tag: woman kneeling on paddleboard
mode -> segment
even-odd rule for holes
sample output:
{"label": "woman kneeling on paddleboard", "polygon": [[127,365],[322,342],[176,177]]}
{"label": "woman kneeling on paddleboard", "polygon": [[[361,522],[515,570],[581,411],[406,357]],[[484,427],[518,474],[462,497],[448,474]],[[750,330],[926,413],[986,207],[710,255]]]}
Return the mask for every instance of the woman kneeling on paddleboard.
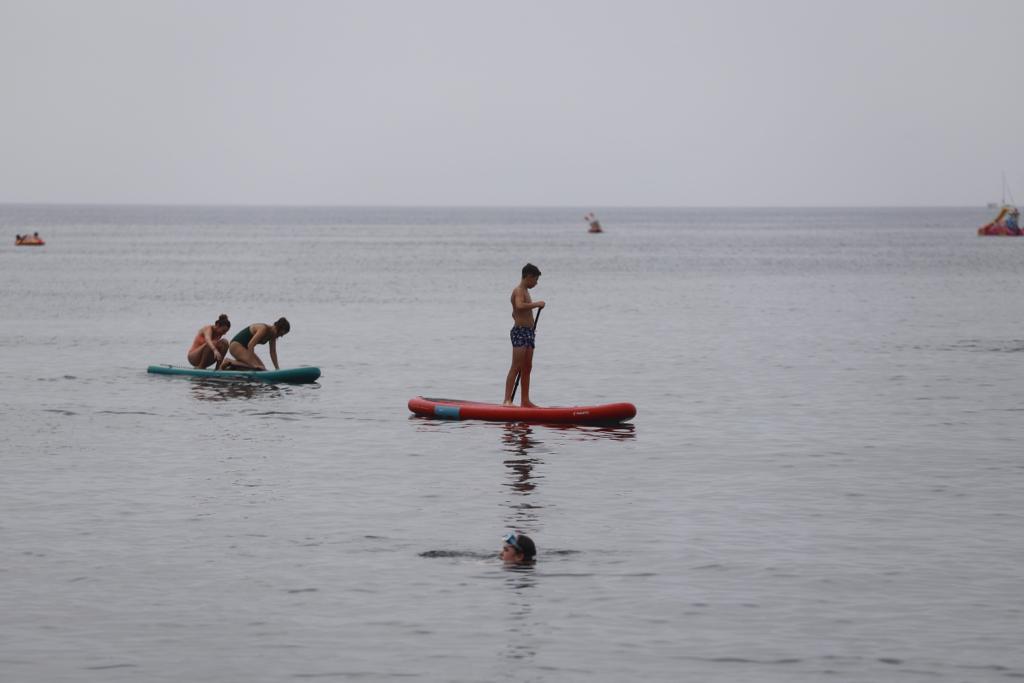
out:
{"label": "woman kneeling on paddleboard", "polygon": [[202,327],[197,333],[187,355],[189,363],[196,368],[205,368],[216,362],[220,364],[228,350],[228,341],[222,338],[230,328],[231,324],[226,314],[221,314],[215,323]]}
{"label": "woman kneeling on paddleboard", "polygon": [[243,328],[232,340],[228,348],[230,353],[236,360],[225,357],[218,369],[233,369],[266,370],[265,366],[255,352],[255,346],[270,342],[270,355],[275,369],[280,369],[276,349],[276,340],[290,331],[290,323],[282,316],[272,325],[261,323],[255,323]]}

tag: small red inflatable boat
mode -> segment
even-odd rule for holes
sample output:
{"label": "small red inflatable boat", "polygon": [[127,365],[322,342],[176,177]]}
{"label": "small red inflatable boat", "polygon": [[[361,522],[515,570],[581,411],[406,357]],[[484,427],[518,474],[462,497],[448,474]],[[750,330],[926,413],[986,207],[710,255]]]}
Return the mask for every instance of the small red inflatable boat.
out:
{"label": "small red inflatable boat", "polygon": [[409,410],[419,416],[437,418],[459,420],[472,419],[505,422],[525,422],[555,424],[613,424],[629,420],[636,415],[636,407],[630,403],[615,403],[592,406],[550,407],[525,408],[520,406],[508,406],[455,399],[418,397],[409,400],[408,405]]}
{"label": "small red inflatable boat", "polygon": [[991,222],[977,229],[978,236],[1022,236],[1022,230],[1018,225],[1019,211],[1015,206],[1004,204],[996,218]]}
{"label": "small red inflatable boat", "polygon": [[978,236],[1022,236],[1022,231],[1018,228],[1012,228],[1002,224],[995,223],[991,223],[977,229]]}

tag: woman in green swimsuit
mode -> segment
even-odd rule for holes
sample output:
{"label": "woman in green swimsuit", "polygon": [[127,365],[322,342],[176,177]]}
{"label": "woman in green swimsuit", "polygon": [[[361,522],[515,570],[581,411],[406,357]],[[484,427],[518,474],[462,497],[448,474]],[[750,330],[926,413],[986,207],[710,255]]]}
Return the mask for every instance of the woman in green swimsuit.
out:
{"label": "woman in green swimsuit", "polygon": [[255,352],[255,346],[270,342],[270,355],[275,369],[280,369],[276,349],[276,340],[290,331],[290,323],[282,316],[272,325],[261,323],[255,323],[242,328],[229,344],[228,351],[235,359],[230,359],[225,355],[224,359],[218,369],[233,369],[266,370],[265,366]]}

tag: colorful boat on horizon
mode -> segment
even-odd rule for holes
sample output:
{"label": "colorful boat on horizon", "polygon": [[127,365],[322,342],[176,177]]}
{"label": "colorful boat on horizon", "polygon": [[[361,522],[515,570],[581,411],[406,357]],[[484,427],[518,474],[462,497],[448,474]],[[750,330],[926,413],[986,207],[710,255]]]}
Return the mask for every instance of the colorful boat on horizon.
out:
{"label": "colorful boat on horizon", "polygon": [[15,246],[45,246],[45,241],[36,233],[33,235],[16,235]]}
{"label": "colorful boat on horizon", "polygon": [[[1001,202],[997,205],[989,204],[989,208],[1001,208],[995,219],[977,230],[978,236],[1021,236],[1022,232],[1020,226],[1020,213],[1014,202],[1006,180],[1005,170],[1002,174],[1002,187]],[[1006,202],[1009,194],[1010,201]]]}
{"label": "colorful boat on horizon", "polygon": [[1014,205],[1004,205],[994,220],[978,229],[977,232],[978,236],[1021,236],[1022,233],[1019,222],[1020,211]]}

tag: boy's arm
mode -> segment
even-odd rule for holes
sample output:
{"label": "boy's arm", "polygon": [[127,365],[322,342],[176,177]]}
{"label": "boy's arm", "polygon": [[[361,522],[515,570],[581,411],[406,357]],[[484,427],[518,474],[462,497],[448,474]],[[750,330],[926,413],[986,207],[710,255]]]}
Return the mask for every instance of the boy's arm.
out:
{"label": "boy's arm", "polygon": [[530,310],[536,308],[542,308],[546,305],[543,301],[531,302],[526,302],[524,293],[520,290],[516,288],[513,299],[515,310]]}

